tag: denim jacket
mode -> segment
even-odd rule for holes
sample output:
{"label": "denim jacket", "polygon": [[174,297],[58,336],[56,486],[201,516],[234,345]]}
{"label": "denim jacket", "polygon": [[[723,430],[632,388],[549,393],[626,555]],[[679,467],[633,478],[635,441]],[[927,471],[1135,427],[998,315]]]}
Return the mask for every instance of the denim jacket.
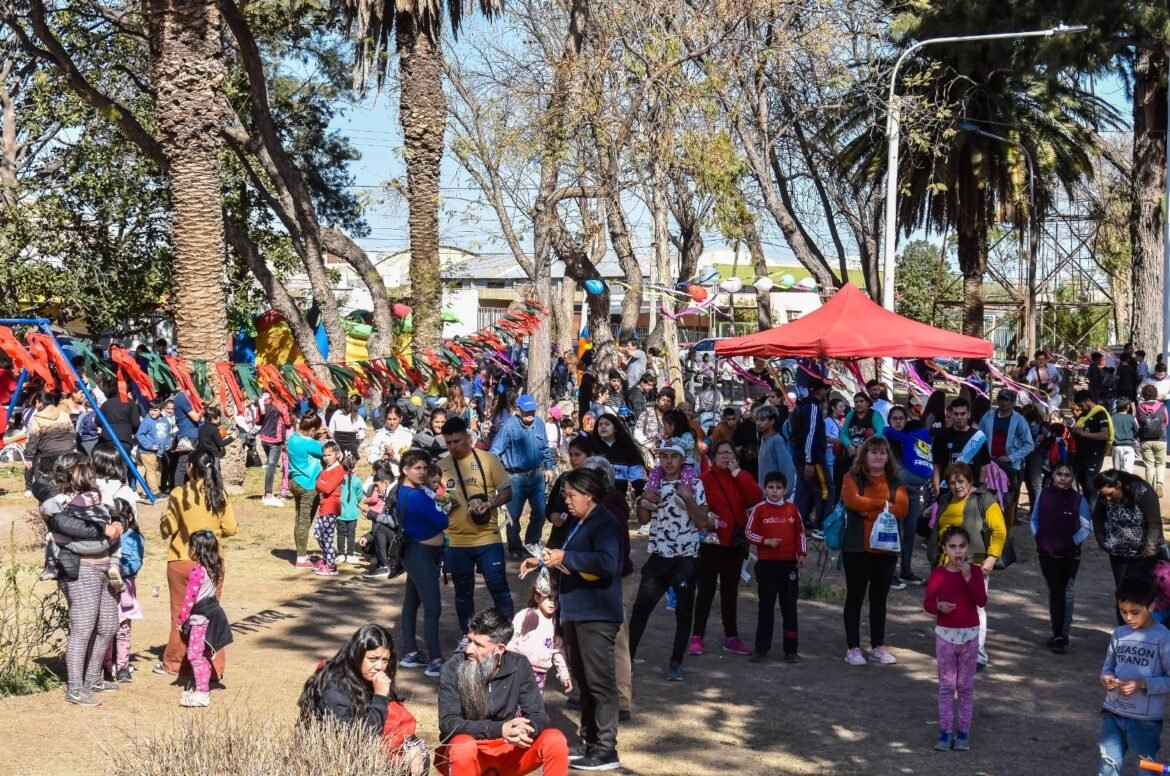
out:
{"label": "denim jacket", "polygon": [[[1013,468],[1017,470],[1022,468],[1024,460],[1034,448],[1035,444],[1027,422],[1021,414],[1013,411],[1009,424],[1005,453],[1010,460]],[[993,439],[994,423],[997,412],[993,409],[985,413],[979,424],[979,430],[986,436],[989,450]]]}

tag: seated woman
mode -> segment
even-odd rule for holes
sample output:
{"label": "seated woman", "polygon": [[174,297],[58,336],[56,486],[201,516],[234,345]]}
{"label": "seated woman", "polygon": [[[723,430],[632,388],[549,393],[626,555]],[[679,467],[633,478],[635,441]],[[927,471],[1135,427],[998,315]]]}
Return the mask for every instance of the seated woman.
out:
{"label": "seated woman", "polygon": [[377,624],[367,624],[359,629],[333,657],[321,664],[315,674],[307,680],[298,702],[300,725],[330,717],[340,722],[364,725],[371,734],[382,736],[392,758],[407,761],[412,776],[429,773],[429,758],[425,743],[415,735],[416,724],[414,718],[402,703],[395,681],[397,661],[390,631]]}

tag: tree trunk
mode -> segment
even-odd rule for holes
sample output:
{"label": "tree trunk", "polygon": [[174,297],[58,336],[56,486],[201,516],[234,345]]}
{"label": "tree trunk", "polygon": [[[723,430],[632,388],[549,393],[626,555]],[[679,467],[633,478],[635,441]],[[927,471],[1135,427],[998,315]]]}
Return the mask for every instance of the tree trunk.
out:
{"label": "tree trunk", "polygon": [[[539,408],[547,408],[550,395],[551,365],[551,352],[550,348],[552,320],[550,316],[546,316],[529,339],[527,385],[528,393],[534,397]],[[551,269],[549,262],[538,262],[535,268],[537,273],[532,286],[531,295],[547,309],[552,308]]]}
{"label": "tree trunk", "polygon": [[962,334],[983,338],[984,307],[983,280],[986,266],[987,246],[986,230],[983,218],[977,218],[977,227],[974,233],[959,233],[957,239],[958,258],[963,277],[963,311]]}
{"label": "tree trunk", "polygon": [[[671,269],[666,175],[660,157],[656,155],[651,160],[651,207],[654,256],[658,277],[662,279],[664,285],[670,284],[668,279],[679,277],[678,270]],[[684,395],[683,376],[680,363],[679,340],[676,321],[671,316],[675,307],[674,298],[665,294],[662,299],[663,313],[658,322],[663,342],[665,360],[669,383],[681,401]]]}
{"label": "tree trunk", "polygon": [[578,333],[573,322],[573,317],[575,310],[576,282],[566,275],[562,280],[559,288],[554,295],[552,312],[555,329],[555,340],[561,353],[566,354],[575,352],[575,345]]}
{"label": "tree trunk", "polygon": [[1132,340],[1137,348],[1160,354],[1163,343],[1162,308],[1164,247],[1162,221],[1166,216],[1164,198],[1166,163],[1167,103],[1163,83],[1167,73],[1167,56],[1163,53],[1139,49],[1134,63],[1133,104],[1133,150],[1130,237],[1132,248]]}
{"label": "tree trunk", "polygon": [[400,61],[400,119],[403,130],[409,209],[409,228],[411,257],[409,271],[412,289],[414,345],[421,348],[439,346],[442,340],[438,215],[439,188],[446,116],[446,104],[442,86],[442,51],[411,14],[399,13],[396,17],[396,38]]}
{"label": "tree trunk", "polygon": [[[744,223],[744,235],[751,257],[753,270],[757,277],[766,276],[768,272],[762,241],[757,230],[754,222]],[[757,302],[758,330],[763,331],[773,327],[770,291],[763,291],[756,289]]]}

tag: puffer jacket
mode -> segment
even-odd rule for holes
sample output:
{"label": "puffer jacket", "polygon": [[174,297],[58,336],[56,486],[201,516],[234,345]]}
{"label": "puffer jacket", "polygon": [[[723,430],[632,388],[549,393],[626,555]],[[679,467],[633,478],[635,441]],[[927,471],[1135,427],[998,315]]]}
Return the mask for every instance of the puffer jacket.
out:
{"label": "puffer jacket", "polygon": [[26,457],[32,459],[38,456],[56,456],[72,452],[75,446],[75,432],[72,420],[68,412],[55,405],[44,408],[33,415],[28,424],[29,437],[25,450]]}

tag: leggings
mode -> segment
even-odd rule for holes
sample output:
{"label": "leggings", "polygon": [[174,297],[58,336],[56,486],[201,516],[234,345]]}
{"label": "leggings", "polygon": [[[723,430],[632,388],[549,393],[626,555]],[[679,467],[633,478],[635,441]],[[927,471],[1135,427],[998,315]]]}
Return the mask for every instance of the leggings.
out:
{"label": "leggings", "polygon": [[404,549],[403,563],[408,577],[402,605],[401,624],[405,654],[417,651],[416,627],[417,615],[420,603],[424,611],[424,633],[429,661],[442,658],[439,636],[439,624],[442,607],[439,574],[439,566],[443,553],[443,547],[423,544],[416,542],[409,542]]}
{"label": "leggings", "polygon": [[209,692],[210,688],[211,664],[209,657],[210,649],[205,642],[207,623],[197,625],[192,625],[189,630],[188,639],[187,657],[193,672],[195,683],[195,690],[202,693]]}
{"label": "leggings", "polygon": [[336,515],[319,514],[317,520],[315,534],[324,558],[324,563],[328,566],[332,567],[336,565],[336,553],[334,543],[334,535],[337,519]]}
{"label": "leggings", "polygon": [[132,649],[131,642],[132,620],[122,620],[119,624],[114,638],[104,660],[104,668],[112,673],[128,669]]}
{"label": "leggings", "polygon": [[737,623],[737,600],[743,554],[739,549],[710,544],[701,544],[700,549],[696,595],[692,635],[704,637],[717,583],[719,588],[722,623],[725,637],[730,638],[738,636]]}
{"label": "leggings", "polygon": [[848,649],[860,648],[860,621],[862,604],[868,593],[869,605],[870,637],[872,647],[883,646],[885,642],[886,604],[888,594],[898,559],[894,553],[842,552],[841,556],[844,567],[846,582],[846,599],[844,607],[844,622]]}
{"label": "leggings", "polygon": [[81,562],[77,580],[63,580],[61,584],[68,606],[69,628],[66,649],[67,684],[69,692],[78,692],[97,683],[101,678],[102,663],[118,628],[119,606],[117,597],[110,588],[109,565],[104,561],[100,563]]}
{"label": "leggings", "polygon": [[1043,555],[1038,555],[1040,567],[1049,590],[1049,605],[1050,619],[1053,636],[1068,638],[1073,612],[1073,589],[1079,566],[1080,558],[1061,558]]}
{"label": "leggings", "polygon": [[294,480],[289,483],[294,498],[295,510],[294,540],[298,559],[307,556],[308,539],[318,501],[316,492],[307,490]]}
{"label": "leggings", "polygon": [[641,579],[629,623],[631,661],[636,655],[638,646],[651,614],[669,587],[673,588],[677,595],[675,614],[675,630],[671,650],[670,662],[681,663],[685,652],[693,616],[695,596],[696,557],[667,557],[657,554],[651,554],[642,568]]}
{"label": "leggings", "polygon": [[954,729],[954,704],[956,693],[958,697],[958,712],[957,731],[963,733],[970,733],[973,714],[974,688],[978,650],[978,641],[973,639],[961,645],[950,643],[936,635],[936,655],[938,667],[939,689],[938,707],[940,732],[950,732]]}
{"label": "leggings", "polygon": [[336,539],[337,555],[356,555],[356,532],[357,520],[338,520],[336,523]]}

